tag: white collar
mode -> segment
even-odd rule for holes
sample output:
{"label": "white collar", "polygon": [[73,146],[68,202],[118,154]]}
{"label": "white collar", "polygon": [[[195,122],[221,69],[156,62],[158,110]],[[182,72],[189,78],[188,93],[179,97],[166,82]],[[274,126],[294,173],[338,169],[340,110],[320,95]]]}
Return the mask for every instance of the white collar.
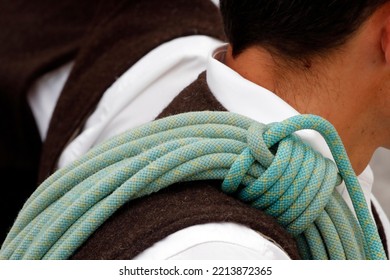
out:
{"label": "white collar", "polygon": [[[230,68],[223,63],[226,52],[227,44],[214,51],[208,60],[207,71],[207,82],[211,91],[216,98],[228,111],[240,114],[260,122],[265,123],[279,122],[285,119],[300,114],[297,111],[282,99],[272,92],[246,79]],[[326,142],[320,134],[311,130],[304,130],[297,133],[303,141],[309,144],[323,155],[333,160],[333,158]],[[373,174],[371,168],[368,166],[358,177],[367,201],[368,205],[370,205],[371,192],[373,183]],[[343,184],[338,189],[349,205],[350,203],[349,198]]]}

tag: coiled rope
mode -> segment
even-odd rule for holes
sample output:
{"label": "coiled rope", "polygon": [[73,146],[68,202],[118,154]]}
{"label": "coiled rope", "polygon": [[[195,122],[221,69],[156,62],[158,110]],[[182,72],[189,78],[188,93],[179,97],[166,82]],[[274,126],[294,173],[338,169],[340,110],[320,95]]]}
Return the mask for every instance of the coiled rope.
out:
{"label": "coiled rope", "polygon": [[[237,114],[222,112],[198,112],[178,115],[152,122],[118,136],[96,147],[84,156],[67,167],[59,170],[41,184],[25,204],[1,248],[0,259],[66,259],[101,225],[119,208],[127,202],[160,190],[176,182],[211,179],[223,179],[222,190],[276,218],[279,223],[296,238],[302,258],[310,259],[386,259],[385,253],[375,225],[370,215],[363,194],[340,139],[332,125],[318,116],[301,115],[267,126]],[[321,133],[331,149],[336,165],[313,150],[292,133],[302,129],[313,129]],[[334,187],[341,183],[344,179],[356,213],[357,220]]]}

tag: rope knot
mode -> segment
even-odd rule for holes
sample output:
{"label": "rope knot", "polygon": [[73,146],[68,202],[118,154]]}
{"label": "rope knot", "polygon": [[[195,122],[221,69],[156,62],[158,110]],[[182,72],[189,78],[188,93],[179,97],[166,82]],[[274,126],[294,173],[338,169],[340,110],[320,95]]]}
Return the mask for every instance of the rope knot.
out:
{"label": "rope knot", "polygon": [[[248,147],[239,155],[231,167],[222,185],[223,191],[237,195],[239,199],[267,213],[277,219],[279,223],[295,236],[300,234],[310,226],[324,210],[332,195],[335,186],[340,183],[336,165],[330,160],[325,158],[306,144],[298,137],[293,134],[287,135],[274,146],[276,151],[272,153],[269,146],[264,139],[273,138],[268,136],[270,126],[254,123],[248,128],[247,141]],[[251,184],[242,184],[243,180],[252,173],[251,169],[260,170],[259,174],[252,174],[253,178]],[[258,164],[260,168],[251,168]],[[244,185],[248,187],[239,187]]]}

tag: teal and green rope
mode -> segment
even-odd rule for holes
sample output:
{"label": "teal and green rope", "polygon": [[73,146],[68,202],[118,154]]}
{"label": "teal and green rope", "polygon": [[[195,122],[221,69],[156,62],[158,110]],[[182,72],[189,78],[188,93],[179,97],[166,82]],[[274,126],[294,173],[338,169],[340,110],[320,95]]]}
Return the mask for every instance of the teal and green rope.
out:
{"label": "teal and green rope", "polygon": [[[156,192],[177,182],[212,179],[223,179],[222,190],[276,218],[279,223],[295,237],[302,257],[309,259],[382,259],[386,258],[375,224],[372,219],[361,189],[347,156],[341,141],[332,125],[318,116],[308,115],[297,116],[278,123],[264,125],[237,114],[222,112],[196,112],[178,115],[155,121],[124,133],[96,147],[78,160],[55,173],[39,186],[25,204],[1,248],[0,259],[67,259],[101,225],[118,209],[127,202]],[[321,133],[330,147],[336,164],[320,155],[292,133],[303,129],[313,129]],[[350,210],[335,188],[343,179],[352,201],[356,217]]]}

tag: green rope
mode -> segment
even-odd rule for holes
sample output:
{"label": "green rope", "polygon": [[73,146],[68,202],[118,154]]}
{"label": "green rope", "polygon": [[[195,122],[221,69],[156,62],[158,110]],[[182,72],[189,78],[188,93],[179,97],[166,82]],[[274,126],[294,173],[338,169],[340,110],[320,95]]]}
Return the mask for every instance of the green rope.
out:
{"label": "green rope", "polygon": [[[131,200],[151,194],[177,182],[210,179],[223,179],[222,190],[276,218],[279,223],[295,237],[302,257],[309,259],[386,259],[384,250],[360,187],[339,137],[331,124],[317,116],[309,115],[296,116],[280,123],[264,125],[237,114],[221,112],[197,112],[178,115],[152,122],[118,136],[94,148],[83,157],[66,167],[59,170],[41,184],[25,204],[1,248],[0,259],[67,259],[101,225],[120,207]],[[313,150],[292,133],[302,129],[313,129],[321,133],[331,149],[336,165]],[[341,183],[341,178],[344,180],[353,204],[357,219],[334,188]]]}

